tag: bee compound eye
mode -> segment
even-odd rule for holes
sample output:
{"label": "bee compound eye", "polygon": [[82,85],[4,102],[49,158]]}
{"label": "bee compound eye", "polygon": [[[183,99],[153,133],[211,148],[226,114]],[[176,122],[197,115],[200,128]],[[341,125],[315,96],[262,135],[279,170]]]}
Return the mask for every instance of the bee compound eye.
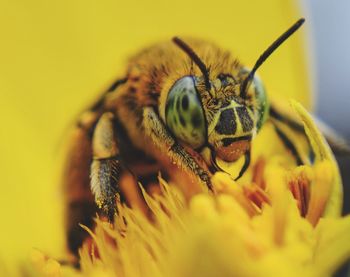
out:
{"label": "bee compound eye", "polygon": [[168,127],[175,136],[177,138],[193,148],[200,148],[205,142],[206,130],[205,117],[204,112],[200,98],[195,86],[195,80],[193,76],[185,76],[175,82],[168,94],[165,111],[166,123]]}
{"label": "bee compound eye", "polygon": [[256,75],[255,75],[252,82],[252,87],[253,85],[256,101],[256,108],[258,115],[257,125],[257,129],[260,130],[261,126],[264,124],[267,119],[269,112],[269,103],[266,91],[263,83],[260,78]]}
{"label": "bee compound eye", "polygon": [[[262,81],[256,72],[253,78],[249,87],[249,96],[254,98],[255,103],[254,108],[256,111],[257,116],[256,121],[257,132],[258,131],[259,131],[266,121],[268,117],[269,113],[269,106],[270,106],[266,90]],[[240,70],[240,75],[245,77],[249,74],[250,70],[244,67]]]}

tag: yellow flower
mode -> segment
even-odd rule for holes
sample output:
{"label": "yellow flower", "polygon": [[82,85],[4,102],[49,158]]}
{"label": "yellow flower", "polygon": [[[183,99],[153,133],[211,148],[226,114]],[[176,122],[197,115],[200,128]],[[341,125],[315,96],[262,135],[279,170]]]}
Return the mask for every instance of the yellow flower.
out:
{"label": "yellow flower", "polygon": [[219,172],[212,178],[216,194],[201,193],[191,198],[187,204],[182,194],[173,186],[160,179],[162,194],[151,197],[144,191],[145,200],[152,213],[152,217],[148,218],[138,210],[122,207],[113,227],[97,218],[97,229],[93,232],[87,229],[96,244],[92,248],[86,243],[80,252],[81,272],[75,272],[65,267],[60,268],[50,259],[42,266],[42,259],[36,262],[43,275],[50,276],[70,275],[75,276],[330,276],[344,262],[350,257],[350,243],[348,236],[350,229],[350,217],[339,217],[342,198],[341,185],[338,169],[330,150],[310,117],[300,104],[292,101],[292,106],[301,118],[316,157],[314,165],[308,165],[287,169],[280,159],[259,160],[253,165],[250,182],[236,183],[228,174]]}
{"label": "yellow flower", "polygon": [[[124,59],[141,47],[159,40],[185,34],[211,39],[232,51],[243,63],[251,66],[262,49],[301,14],[294,0],[237,1],[225,0],[207,3],[201,0],[189,1],[182,0],[167,2],[160,0],[139,2],[107,0],[102,2],[60,0],[54,3],[34,0],[27,3],[15,1],[3,1],[0,10],[3,42],[0,46],[0,109],[3,133],[0,137],[2,189],[0,196],[0,211],[3,224],[0,239],[0,276],[12,276],[18,272],[23,273],[23,259],[27,258],[28,248],[37,247],[51,257],[61,257],[64,246],[62,215],[62,196],[58,192],[56,151],[67,127],[79,111],[93,100],[102,86],[120,75],[125,65]],[[319,182],[313,168],[308,167],[287,171],[284,166],[291,162],[283,156],[260,155],[258,150],[252,155],[257,180],[264,180],[266,187],[248,183],[254,172],[248,172],[240,184],[235,184],[223,174],[215,176],[218,196],[198,195],[189,203],[185,202],[179,192],[165,184],[163,197],[155,200],[147,198],[154,208],[159,209],[156,224],[151,224],[138,212],[123,208],[123,214],[130,218],[126,240],[119,243],[132,250],[120,253],[99,234],[107,231],[112,237],[118,234],[102,222],[98,222],[97,239],[102,241],[101,254],[104,250],[107,254],[93,262],[86,248],[82,253],[83,273],[76,272],[35,250],[30,258],[35,267],[25,269],[28,274],[52,276],[67,275],[113,275],[118,270],[130,270],[132,274],[168,275],[179,273],[176,269],[187,256],[194,259],[204,255],[197,264],[213,259],[212,268],[228,261],[240,268],[240,248],[256,254],[269,252],[259,245],[267,235],[276,234],[278,243],[289,231],[288,224],[273,228],[267,219],[284,223],[283,212],[286,208],[296,219],[305,220],[289,209],[295,205],[302,207],[302,198],[292,199],[288,190],[280,194],[289,201],[274,203],[274,192],[265,190],[279,179],[270,176],[280,172],[280,178],[308,180],[313,184]],[[312,107],[305,56],[301,31],[292,38],[265,66],[261,74],[272,99],[278,97],[295,98],[308,108]],[[320,272],[331,272],[347,256],[348,246],[341,239],[349,224],[347,219],[332,219],[341,206],[341,185],[336,170],[328,175],[339,185],[329,186],[332,192],[324,214],[331,216],[324,224],[324,218],[311,231],[319,237],[320,245],[316,249],[321,252],[328,252],[319,261]],[[315,208],[308,218],[318,221],[318,199],[325,201],[326,195],[314,195]],[[237,238],[248,237],[248,247],[230,234],[232,227],[240,228],[235,234]],[[264,133],[271,140],[271,134],[263,130],[255,142],[256,146],[263,145]],[[201,237],[204,242],[202,252],[195,257],[195,242],[201,243]],[[270,255],[264,258],[266,267],[279,262]],[[186,261],[182,271],[190,272],[197,266]],[[317,172],[337,165],[325,162]],[[245,235],[253,232],[260,224],[258,236]],[[256,261],[243,257],[248,266]],[[272,239],[263,243],[269,244],[272,250]],[[157,243],[145,244],[149,240]],[[221,232],[228,233],[221,238]],[[140,241],[138,236],[147,238]],[[227,246],[226,239],[231,239]]]}
{"label": "yellow flower", "polygon": [[[61,188],[58,179],[60,160],[57,155],[62,145],[62,139],[67,136],[67,129],[73,125],[79,113],[87,107],[114,80],[123,76],[128,58],[149,45],[164,40],[170,40],[174,35],[193,36],[214,41],[222,47],[229,50],[244,64],[251,67],[258,56],[272,41],[302,14],[296,0],[233,1],[229,0],[206,1],[200,0],[176,0],[126,1],[106,0],[102,1],[70,0],[51,1],[33,0],[29,1],[14,0],[0,2],[0,30],[2,42],[0,46],[0,118],[2,129],[0,137],[0,160],[1,174],[0,217],[7,227],[2,228],[0,239],[0,276],[3,264],[10,268],[15,268],[19,261],[27,258],[27,253],[34,246],[54,257],[61,257],[65,246]],[[312,105],[306,55],[303,47],[307,24],[277,51],[259,73],[271,97],[294,97],[309,109]],[[26,235],[22,235],[24,225]]]}

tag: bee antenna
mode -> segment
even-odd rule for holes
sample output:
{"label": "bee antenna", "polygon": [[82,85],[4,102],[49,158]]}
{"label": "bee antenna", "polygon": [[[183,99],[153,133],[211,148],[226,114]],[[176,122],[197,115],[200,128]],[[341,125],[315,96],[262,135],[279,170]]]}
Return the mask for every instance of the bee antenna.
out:
{"label": "bee antenna", "polygon": [[285,32],[270,45],[257,60],[253,68],[248,75],[244,80],[241,85],[240,94],[242,98],[246,98],[247,90],[254,75],[257,70],[274,51],[285,41],[295,32],[300,28],[305,21],[305,20],[306,19],[302,18],[295,23]]}
{"label": "bee antenna", "polygon": [[201,59],[198,56],[189,45],[187,45],[184,41],[177,37],[174,37],[172,40],[177,46],[183,50],[198,67],[202,73],[204,77],[205,83],[207,90],[210,90],[211,87],[210,82],[209,73],[208,69]]}

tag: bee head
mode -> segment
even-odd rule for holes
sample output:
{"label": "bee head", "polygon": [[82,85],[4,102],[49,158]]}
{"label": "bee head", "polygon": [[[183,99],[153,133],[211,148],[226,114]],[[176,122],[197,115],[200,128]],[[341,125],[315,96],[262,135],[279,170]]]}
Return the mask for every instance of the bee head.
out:
{"label": "bee head", "polygon": [[176,81],[168,93],[165,109],[165,118],[168,127],[176,137],[194,149],[209,147],[213,155],[218,157],[229,163],[250,152],[251,141],[266,119],[268,112],[268,103],[263,85],[260,80],[255,74],[257,70],[272,53],[304,23],[304,19],[300,19],[268,47],[258,59],[251,71],[242,69],[236,78],[230,78],[226,73],[213,80],[210,79],[209,69],[192,49],[183,41],[176,37],[172,41],[183,50],[200,69],[202,76],[184,76]]}
{"label": "bee head", "polygon": [[[166,102],[165,111],[165,117],[167,126],[174,135],[181,141],[194,149],[199,149],[205,146],[210,147],[216,154],[220,158],[226,161],[233,161],[239,158],[243,154],[250,149],[250,142],[267,114],[267,103],[265,91],[259,79],[256,77],[249,89],[249,98],[243,99],[239,94],[239,84],[229,75],[220,74],[216,79],[210,81],[210,88],[216,92],[217,97],[212,97],[205,87],[203,78],[190,75],[185,76],[177,80],[169,90]],[[242,70],[242,78],[248,74]]]}
{"label": "bee head", "polygon": [[238,75],[234,77],[232,75],[221,73],[212,79],[209,76],[209,71],[201,60],[191,48],[178,38],[174,38],[174,42],[192,58],[202,72],[202,76],[187,75],[177,79],[168,92],[165,107],[165,120],[167,126],[177,139],[194,149],[200,150],[201,148],[209,147],[214,155],[228,162],[237,160],[241,155],[246,153],[250,148],[250,142],[257,130],[257,126],[261,115],[259,112],[260,99],[262,95],[266,104],[266,95],[264,90],[257,77],[250,83],[242,97],[240,89],[242,82],[246,79],[250,72],[242,68]]}

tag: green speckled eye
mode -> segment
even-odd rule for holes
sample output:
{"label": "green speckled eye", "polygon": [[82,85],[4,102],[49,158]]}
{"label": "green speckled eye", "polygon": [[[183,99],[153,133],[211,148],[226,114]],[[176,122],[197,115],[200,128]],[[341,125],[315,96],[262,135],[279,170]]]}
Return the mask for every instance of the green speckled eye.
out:
{"label": "green speckled eye", "polygon": [[176,81],[170,90],[166,102],[165,118],[167,126],[176,137],[190,146],[194,148],[199,148],[206,142],[206,131],[204,111],[198,94],[195,87],[195,79],[191,76],[186,76]]}
{"label": "green speckled eye", "polygon": [[[258,132],[267,119],[269,114],[269,102],[268,100],[266,91],[263,83],[257,74],[255,74],[252,80],[251,87],[254,91],[254,95],[256,100],[255,108],[257,111],[257,121],[256,125]],[[246,68],[242,68],[241,73],[242,74],[247,74],[251,71],[250,70]]]}
{"label": "green speckled eye", "polygon": [[256,75],[255,75],[253,79],[253,81],[252,85],[254,86],[256,98],[257,100],[257,108],[258,114],[257,129],[259,130],[261,127],[265,122],[268,116],[269,112],[269,100],[268,102],[266,91],[264,86],[260,78]]}

